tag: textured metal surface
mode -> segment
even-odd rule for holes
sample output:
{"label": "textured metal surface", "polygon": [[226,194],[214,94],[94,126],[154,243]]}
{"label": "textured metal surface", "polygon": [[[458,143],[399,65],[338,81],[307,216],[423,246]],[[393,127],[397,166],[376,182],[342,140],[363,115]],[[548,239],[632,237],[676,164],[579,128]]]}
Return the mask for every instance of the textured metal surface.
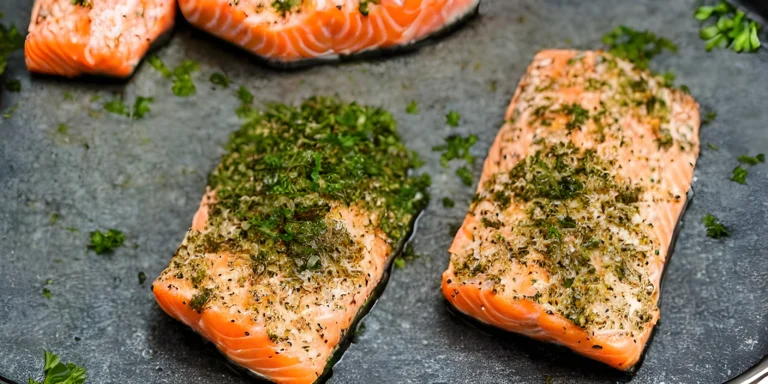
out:
{"label": "textured metal surface", "polygon": [[[7,77],[22,79],[22,94],[3,93],[0,111],[18,102],[16,115],[0,122],[0,375],[23,381],[42,370],[42,347],[87,367],[93,383],[245,383],[251,380],[233,372],[209,345],[157,309],[148,285],[165,266],[184,235],[228,134],[240,125],[233,113],[237,103],[233,90],[214,90],[206,80],[211,71],[222,71],[254,92],[257,100],[293,103],[313,94],[337,94],[345,99],[380,105],[394,112],[409,146],[422,154],[433,177],[433,201],[419,221],[414,243],[417,252],[426,255],[402,270],[395,270],[384,294],[364,322],[367,328],[336,366],[331,383],[543,383],[548,375],[553,383],[597,383],[623,381],[629,378],[585,360],[524,338],[485,333],[451,315],[438,289],[452,237],[448,229],[461,223],[473,190],[462,185],[452,171],[439,168],[439,154],[429,151],[450,133],[476,133],[480,139],[473,151],[479,158],[473,169],[476,177],[517,83],[536,51],[550,47],[597,48],[601,35],[620,23],[657,32],[680,44],[680,53],[657,58],[655,69],[676,71],[679,83],[687,84],[705,111],[717,110],[717,120],[702,129],[702,142],[720,146],[718,153],[704,147],[695,174],[696,197],[686,215],[664,285],[661,323],[633,383],[719,383],[746,370],[768,352],[768,215],[768,165],[751,166],[747,186],[727,181],[739,154],[768,151],[768,52],[742,56],[729,51],[704,52],[692,14],[697,1],[629,0],[555,1],[551,0],[484,0],[479,19],[439,43],[405,56],[290,72],[267,70],[220,42],[182,26],[159,55],[171,66],[186,58],[200,60],[203,69],[195,76],[198,94],[185,100],[171,95],[170,84],[145,64],[125,85],[28,77],[19,54],[14,58]],[[150,116],[134,122],[106,113],[90,118],[88,107],[101,111],[101,102],[88,102],[95,93],[109,100],[110,92],[120,92],[131,102],[136,95],[156,97]],[[125,232],[128,246],[107,257],[86,252],[88,231],[115,227]],[[700,218],[711,211],[733,230],[732,238],[720,241],[707,238]],[[7,19],[25,28],[32,0],[1,1]],[[443,122],[449,109],[462,113],[461,127],[449,128]],[[411,98],[417,100],[422,113],[410,116],[403,111]],[[446,195],[456,200],[455,209],[442,208],[439,200]],[[52,278],[50,301],[41,296],[43,282]],[[58,122],[71,126],[66,136],[55,132]],[[137,272],[146,271],[149,280],[142,286],[137,280]],[[62,215],[54,224],[49,221],[53,212]],[[63,100],[67,90],[76,101]]]}

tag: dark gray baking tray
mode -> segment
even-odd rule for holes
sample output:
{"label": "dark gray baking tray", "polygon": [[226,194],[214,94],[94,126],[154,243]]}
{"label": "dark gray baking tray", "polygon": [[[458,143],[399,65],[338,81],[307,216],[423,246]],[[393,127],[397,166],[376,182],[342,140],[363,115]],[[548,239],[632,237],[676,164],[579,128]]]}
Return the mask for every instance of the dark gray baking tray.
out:
{"label": "dark gray baking tray", "polygon": [[[246,383],[252,380],[237,373],[198,336],[160,312],[149,290],[149,283],[165,267],[189,225],[210,172],[217,163],[226,137],[237,128],[235,88],[214,90],[206,80],[213,71],[225,71],[237,85],[248,85],[258,100],[295,103],[313,94],[336,94],[345,99],[380,105],[392,110],[409,145],[426,159],[425,171],[433,175],[433,201],[419,220],[414,239],[415,250],[424,256],[402,269],[395,269],[383,295],[364,321],[366,328],[335,367],[331,383],[544,383],[549,376],[552,383],[719,383],[742,373],[768,353],[768,164],[750,167],[746,186],[728,180],[738,155],[768,152],[768,51],[740,55],[723,50],[705,54],[692,13],[699,1],[633,0],[557,1],[553,0],[484,0],[479,18],[454,34],[415,53],[375,61],[349,63],[285,72],[258,66],[248,56],[182,24],[159,56],[172,66],[185,57],[201,61],[201,71],[193,76],[199,92],[188,99],[172,96],[169,83],[146,64],[125,84],[28,76],[20,54],[15,55],[6,77],[22,79],[21,94],[2,93],[0,112],[17,103],[20,107],[12,118],[0,121],[0,375],[22,382],[41,373],[43,347],[87,367],[93,383]],[[490,335],[451,315],[439,291],[440,275],[447,264],[452,228],[461,223],[474,188],[464,187],[452,171],[440,168],[438,154],[429,150],[450,133],[475,133],[481,139],[472,150],[478,159],[473,169],[476,178],[518,81],[537,50],[553,47],[599,48],[601,36],[620,23],[651,30],[678,42],[680,52],[653,60],[656,71],[674,70],[680,84],[687,84],[705,112],[717,111],[716,121],[702,128],[702,153],[696,169],[695,198],[686,213],[664,285],[661,322],[637,375],[627,376],[558,349],[519,337]],[[149,117],[134,122],[102,111],[100,102],[88,102],[94,94],[110,100],[113,91],[132,101],[136,95],[156,97]],[[86,252],[89,230],[115,228],[125,231],[128,246],[107,257]],[[32,0],[3,0],[0,5],[8,20],[26,29]],[[707,239],[701,219],[709,211],[719,217],[734,233],[728,240]],[[452,129],[443,122],[449,109],[461,112],[461,127]],[[406,115],[405,106],[416,99],[422,113]],[[43,282],[52,278],[50,301],[41,296]],[[457,201],[454,209],[443,208],[439,201],[447,195]],[[66,136],[55,132],[59,122],[70,125]],[[137,272],[145,271],[149,281],[139,286]],[[89,117],[89,107],[101,112],[99,116]],[[72,93],[75,101],[64,100],[64,91]],[[719,152],[706,148],[706,142],[719,146]],[[53,212],[61,217],[51,224]]]}

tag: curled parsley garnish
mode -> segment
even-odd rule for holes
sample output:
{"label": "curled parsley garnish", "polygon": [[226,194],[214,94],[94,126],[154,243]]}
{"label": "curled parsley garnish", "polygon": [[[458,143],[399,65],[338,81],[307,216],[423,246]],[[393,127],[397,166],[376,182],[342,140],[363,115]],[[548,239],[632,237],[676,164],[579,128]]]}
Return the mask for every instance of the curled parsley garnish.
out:
{"label": "curled parsley garnish", "polygon": [[711,214],[707,214],[702,220],[707,230],[707,236],[716,239],[722,238],[731,236],[728,230],[724,225],[720,223],[718,218]]}
{"label": "curled parsley garnish", "polygon": [[113,251],[118,247],[123,245],[125,238],[124,234],[120,231],[115,229],[109,229],[105,234],[100,231],[95,231],[91,232],[90,237],[91,242],[88,246],[88,248],[93,250],[99,255]]}

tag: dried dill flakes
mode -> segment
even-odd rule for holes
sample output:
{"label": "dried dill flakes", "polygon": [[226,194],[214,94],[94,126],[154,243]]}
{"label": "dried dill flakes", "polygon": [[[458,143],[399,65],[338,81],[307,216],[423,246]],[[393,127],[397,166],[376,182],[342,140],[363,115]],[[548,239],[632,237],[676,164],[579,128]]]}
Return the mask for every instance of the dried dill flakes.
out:
{"label": "dried dill flakes", "polygon": [[617,27],[602,38],[603,43],[607,45],[610,53],[614,56],[631,61],[640,69],[647,69],[651,59],[660,54],[665,50],[675,53],[677,52],[677,45],[665,38],[657,36],[653,33],[646,31],[638,31],[623,25]]}
{"label": "dried dill flakes", "polygon": [[91,231],[90,238],[91,243],[87,247],[95,252],[95,253],[100,255],[106,253],[112,252],[117,248],[123,245],[125,238],[124,234],[120,231],[115,229],[109,229],[105,234],[100,231]]}
{"label": "dried dill flakes", "polygon": [[213,293],[213,289],[205,287],[201,289],[194,295],[189,303],[190,308],[197,311],[201,311],[210,300]]}
{"label": "dried dill flakes", "polygon": [[730,232],[724,225],[720,223],[718,218],[711,214],[707,214],[702,220],[706,228],[708,237],[716,239],[728,237],[730,236]]}

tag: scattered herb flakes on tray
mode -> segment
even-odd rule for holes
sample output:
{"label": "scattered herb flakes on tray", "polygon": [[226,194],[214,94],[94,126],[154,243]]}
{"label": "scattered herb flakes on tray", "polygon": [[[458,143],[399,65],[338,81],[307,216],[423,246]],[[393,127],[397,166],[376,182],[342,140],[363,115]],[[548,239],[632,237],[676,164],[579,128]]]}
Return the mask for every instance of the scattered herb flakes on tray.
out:
{"label": "scattered herb flakes on tray", "polygon": [[231,82],[231,81],[227,75],[222,73],[217,72],[210,75],[209,81],[213,84],[224,88],[228,88]]}
{"label": "scattered herb flakes on tray", "polygon": [[435,146],[431,149],[434,151],[442,151],[440,163],[444,167],[448,167],[448,163],[452,160],[457,159],[462,159],[471,164],[473,163],[475,158],[470,153],[470,148],[476,143],[478,139],[476,135],[469,135],[465,137],[458,135],[450,135],[445,139],[446,144]]}
{"label": "scattered herb flakes on tray", "polygon": [[419,114],[419,108],[415,100],[411,100],[409,104],[407,105],[406,109],[406,113],[411,114]]}
{"label": "scattered herb flakes on tray", "polygon": [[459,113],[454,111],[450,111],[446,116],[446,122],[449,126],[453,127],[457,127],[459,126],[461,117]]}
{"label": "scattered herb flakes on tray", "polygon": [[603,43],[607,45],[610,53],[619,58],[626,59],[633,62],[638,68],[647,69],[651,59],[660,54],[665,50],[675,53],[677,52],[677,45],[666,38],[657,36],[653,33],[646,31],[638,31],[623,25],[617,27],[602,38]]}
{"label": "scattered herb flakes on tray", "polygon": [[125,238],[124,234],[120,231],[115,229],[109,229],[105,234],[98,230],[90,233],[90,238],[91,242],[87,247],[99,255],[112,252],[117,248],[123,245]]}
{"label": "scattered herb flakes on tray", "polygon": [[[7,67],[8,57],[15,51],[23,47],[24,43],[24,36],[18,31],[16,27],[12,25],[8,26],[0,23],[0,75],[2,75]],[[2,13],[0,13],[0,21],[2,18]]]}
{"label": "scattered herb flakes on tray", "polygon": [[720,223],[718,218],[711,214],[707,214],[702,220],[707,230],[707,236],[716,239],[728,237],[730,236],[730,232],[724,225]]}

